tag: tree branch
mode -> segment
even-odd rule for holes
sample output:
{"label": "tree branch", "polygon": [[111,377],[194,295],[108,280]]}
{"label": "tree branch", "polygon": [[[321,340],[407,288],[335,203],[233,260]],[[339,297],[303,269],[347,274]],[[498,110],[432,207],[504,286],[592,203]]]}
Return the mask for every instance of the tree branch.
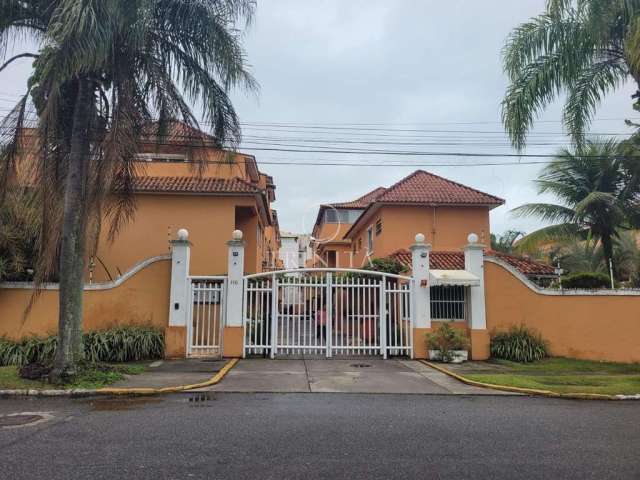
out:
{"label": "tree branch", "polygon": [[0,68],[0,72],[1,72],[9,65],[14,61],[21,58],[28,57],[35,58],[35,59],[39,58],[39,55],[30,53],[24,53],[16,55],[5,62]]}

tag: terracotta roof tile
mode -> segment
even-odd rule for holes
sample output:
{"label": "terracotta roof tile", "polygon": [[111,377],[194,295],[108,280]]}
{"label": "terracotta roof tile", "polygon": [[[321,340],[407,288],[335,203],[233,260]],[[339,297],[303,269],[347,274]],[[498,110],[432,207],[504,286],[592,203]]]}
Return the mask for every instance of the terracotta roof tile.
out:
{"label": "terracotta roof tile", "polygon": [[375,200],[382,203],[406,203],[429,204],[460,205],[484,205],[497,206],[503,204],[505,200],[422,170],[418,170],[387,189]]}
{"label": "terracotta roof tile", "polygon": [[[167,123],[165,131],[162,138],[162,142],[167,143],[178,143],[183,144],[190,141],[207,142],[215,142],[215,137],[203,131],[188,125],[182,121],[172,120]],[[159,122],[150,122],[143,127],[141,140],[144,142],[157,141],[159,130]]]}
{"label": "terracotta roof tile", "polygon": [[[491,256],[502,260],[515,268],[525,275],[530,276],[544,276],[555,275],[555,271],[554,267],[546,264],[522,257],[515,256],[493,251],[486,251],[484,256]],[[429,256],[430,269],[449,270],[464,270],[464,253],[452,251],[432,251]],[[402,249],[390,254],[387,258],[393,259],[411,270],[412,263],[411,254],[408,250]]]}
{"label": "terracotta roof tile", "polygon": [[485,256],[491,256],[502,260],[509,264],[524,274],[533,276],[540,275],[544,276],[549,275],[555,275],[555,267],[547,264],[532,260],[528,258],[511,255],[491,250],[485,252]]}
{"label": "terracotta roof tile", "polygon": [[261,192],[255,185],[238,178],[229,179],[215,178],[201,178],[189,176],[182,177],[178,176],[158,177],[145,176],[136,179],[134,183],[134,191],[141,193],[161,192],[184,193],[243,193],[254,194]]}
{"label": "terracotta roof tile", "polygon": [[365,208],[371,203],[381,196],[387,190],[383,187],[379,187],[358,198],[358,199],[349,202],[335,203],[330,204],[331,207],[338,208]]}

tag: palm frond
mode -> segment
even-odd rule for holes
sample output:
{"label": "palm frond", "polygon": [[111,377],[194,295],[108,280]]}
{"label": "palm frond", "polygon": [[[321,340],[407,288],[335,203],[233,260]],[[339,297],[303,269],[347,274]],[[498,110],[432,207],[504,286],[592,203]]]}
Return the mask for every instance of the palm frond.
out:
{"label": "palm frond", "polygon": [[563,223],[565,224],[553,225],[539,229],[526,235],[519,240],[516,245],[516,250],[520,252],[526,252],[536,250],[542,245],[550,243],[562,242],[573,239],[581,235],[584,231],[578,225],[570,223]]}
{"label": "palm frond", "polygon": [[511,212],[514,216],[519,217],[534,216],[545,222],[573,222],[576,218],[576,213],[573,209],[559,205],[544,203],[531,203],[522,205],[511,210]]}

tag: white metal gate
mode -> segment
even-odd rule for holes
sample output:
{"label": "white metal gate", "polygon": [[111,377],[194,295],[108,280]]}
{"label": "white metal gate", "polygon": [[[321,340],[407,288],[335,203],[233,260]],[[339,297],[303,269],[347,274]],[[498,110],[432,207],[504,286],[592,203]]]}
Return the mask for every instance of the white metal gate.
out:
{"label": "white metal gate", "polygon": [[249,275],[244,277],[244,355],[262,355],[272,357],[286,355],[356,356],[361,355],[380,355],[386,358],[391,355],[413,356],[412,292],[413,280],[409,277],[362,270],[342,269],[299,269]]}
{"label": "white metal gate", "polygon": [[188,281],[188,298],[191,298],[189,312],[187,352],[188,356],[203,357],[222,357],[222,347],[221,342],[223,325],[225,317],[226,283],[226,277],[216,276],[189,276]]}

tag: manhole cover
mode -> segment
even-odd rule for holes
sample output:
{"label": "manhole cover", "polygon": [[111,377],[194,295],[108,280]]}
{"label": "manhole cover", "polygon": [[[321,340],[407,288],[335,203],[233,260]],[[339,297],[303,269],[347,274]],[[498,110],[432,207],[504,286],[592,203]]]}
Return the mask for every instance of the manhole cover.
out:
{"label": "manhole cover", "polygon": [[0,416],[0,428],[7,427],[15,427],[22,426],[37,422],[45,419],[45,417],[41,415],[33,414],[13,414],[15,415]]}
{"label": "manhole cover", "polygon": [[356,368],[366,368],[371,366],[370,364],[362,363],[354,363],[356,364],[351,364],[351,367]]}

